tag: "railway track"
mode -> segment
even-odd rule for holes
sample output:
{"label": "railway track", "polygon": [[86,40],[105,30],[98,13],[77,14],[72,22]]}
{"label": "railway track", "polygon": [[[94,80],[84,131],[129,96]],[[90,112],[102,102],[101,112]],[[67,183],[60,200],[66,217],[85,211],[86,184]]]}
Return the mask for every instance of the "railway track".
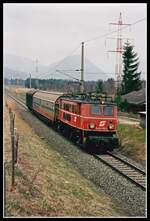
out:
{"label": "railway track", "polygon": [[138,168],[134,165],[128,162],[117,156],[116,155],[109,152],[105,153],[107,154],[99,155],[94,155],[96,154],[92,155],[97,159],[101,161],[112,168],[112,169],[116,171],[120,174],[125,177],[133,183],[140,187],[141,188],[145,191],[146,190],[146,186],[145,175],[146,175],[144,171]]}
{"label": "railway track", "polygon": [[[144,171],[138,168],[134,165],[120,158],[114,154],[110,152],[107,151],[107,153],[101,155],[93,154],[94,158],[95,158],[101,161],[105,164],[109,166],[114,170],[141,188],[145,191],[146,190],[145,173]],[[7,92],[7,96],[8,96],[24,107],[24,108],[28,110],[28,109],[24,102],[21,100],[13,96],[8,93]]]}
{"label": "railway track", "polygon": [[28,110],[28,109],[25,103],[20,99],[15,97],[7,92],[6,95],[14,100],[21,105],[27,110]]}

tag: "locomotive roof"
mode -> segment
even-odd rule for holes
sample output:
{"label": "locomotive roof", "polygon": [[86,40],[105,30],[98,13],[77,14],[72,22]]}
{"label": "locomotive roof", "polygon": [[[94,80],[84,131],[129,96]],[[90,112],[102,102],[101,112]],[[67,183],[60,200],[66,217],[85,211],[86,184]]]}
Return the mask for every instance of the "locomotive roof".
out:
{"label": "locomotive roof", "polygon": [[[102,100],[103,101],[104,100],[98,99],[93,100],[95,99],[82,99],[72,98],[68,98],[64,96],[63,96],[60,98],[67,101],[71,101],[77,103],[83,103],[86,104],[86,103],[90,104],[88,103],[93,104],[100,104]],[[104,101],[103,105],[104,104],[115,105],[117,104],[113,102]]]}

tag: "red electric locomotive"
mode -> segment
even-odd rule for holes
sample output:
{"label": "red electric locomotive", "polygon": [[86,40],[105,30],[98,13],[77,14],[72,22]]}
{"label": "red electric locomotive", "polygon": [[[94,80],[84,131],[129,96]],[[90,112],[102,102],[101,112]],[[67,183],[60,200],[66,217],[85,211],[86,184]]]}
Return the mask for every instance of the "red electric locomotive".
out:
{"label": "red electric locomotive", "polygon": [[76,95],[59,93],[53,92],[36,91],[27,93],[26,100],[27,106],[32,110],[38,113],[43,116],[54,124],[57,129],[83,147],[91,150],[96,147],[99,151],[112,150],[118,146],[118,139],[116,134],[117,126],[117,108],[116,104],[109,100],[110,98],[106,97],[98,96],[90,94],[80,94]]}

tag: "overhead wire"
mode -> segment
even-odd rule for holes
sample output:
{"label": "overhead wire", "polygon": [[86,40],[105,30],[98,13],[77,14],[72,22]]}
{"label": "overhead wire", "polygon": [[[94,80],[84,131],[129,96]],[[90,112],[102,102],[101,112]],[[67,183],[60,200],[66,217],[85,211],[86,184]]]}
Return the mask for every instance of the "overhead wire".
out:
{"label": "overhead wire", "polygon": [[[118,32],[118,29],[113,31],[112,31],[102,35],[89,39],[83,42],[85,43],[95,40],[99,39],[112,34]],[[68,55],[58,63],[57,64],[54,68],[56,69],[59,65],[63,63],[65,58],[71,55],[78,49],[81,44],[81,43],[70,53],[68,54],[70,55]],[[147,18],[143,18],[141,19],[140,19],[130,25],[131,26],[132,26],[145,20]],[[52,75],[57,72],[55,71],[57,70],[54,71],[50,73],[48,72],[44,73],[43,77],[44,75],[45,77],[45,73],[47,77],[47,75]],[[75,78],[68,74],[66,74],[62,72],[59,71],[59,73],[60,73],[64,75],[71,77],[69,78],[75,79]],[[120,29],[119,30],[122,30],[128,28],[126,25],[125,27],[124,27]],[[74,71],[76,70],[72,70],[70,71]],[[96,74],[98,74],[97,72]]]}
{"label": "overhead wire", "polygon": [[[55,65],[57,66],[54,66],[54,68],[56,71],[56,69],[59,65],[63,63],[65,58],[71,55],[78,49],[81,44],[82,43],[78,44],[78,45],[75,49],[70,52],[72,53],[70,53],[66,56],[59,62]],[[49,72],[45,72],[43,76],[45,76],[46,73],[46,77],[48,75],[52,75],[57,72],[55,71],[54,71],[50,73]],[[71,76],[70,75],[70,77],[71,77]]]}
{"label": "overhead wire", "polygon": [[[118,32],[118,28],[117,30],[112,31],[102,35],[89,39],[83,42],[85,43],[98,39],[106,36],[114,33]],[[147,18],[143,18],[139,20],[138,20],[130,25],[131,26],[132,26],[146,19]],[[125,29],[129,27],[126,26],[120,29],[119,30],[119,31]]]}
{"label": "overhead wire", "polygon": [[61,73],[62,73],[62,74],[70,77],[75,80],[79,81],[80,80],[76,78],[71,76],[68,74],[61,72],[63,71],[57,70],[55,71]]}

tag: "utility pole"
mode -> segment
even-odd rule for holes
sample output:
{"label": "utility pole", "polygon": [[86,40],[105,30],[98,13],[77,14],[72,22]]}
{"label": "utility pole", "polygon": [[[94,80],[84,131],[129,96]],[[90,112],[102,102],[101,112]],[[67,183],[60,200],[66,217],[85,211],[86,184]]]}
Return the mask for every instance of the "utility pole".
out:
{"label": "utility pole", "polygon": [[11,73],[11,85],[13,85],[13,75]]}
{"label": "utility pole", "polygon": [[38,61],[37,57],[35,63],[36,61],[36,69],[35,67],[36,71],[35,69],[36,73],[38,73]]}
{"label": "utility pole", "polygon": [[83,93],[84,91],[84,42],[82,42],[81,55],[81,75],[80,88],[80,92]]}
{"label": "utility pole", "polygon": [[[108,51],[109,52],[115,52],[116,54],[116,61],[115,68],[116,84],[116,91],[118,91],[119,87],[120,89],[122,78],[122,57],[123,49],[122,42],[123,38],[122,37],[122,33],[121,29],[123,25],[127,25],[129,26],[132,24],[126,24],[122,22],[122,14],[120,11],[120,14],[119,19],[117,23],[109,23],[112,25],[117,25],[118,27],[117,38],[116,37],[115,39],[117,39],[117,42],[116,50]],[[114,39],[114,38],[111,38],[113,39]]]}
{"label": "utility pole", "polygon": [[[38,77],[38,59],[36,57],[36,64],[35,71]],[[37,78],[35,82],[36,84],[37,89],[39,85],[39,82]]]}
{"label": "utility pole", "polygon": [[30,73],[30,77],[29,80],[30,78],[30,82],[29,85],[31,90],[31,75]]}

